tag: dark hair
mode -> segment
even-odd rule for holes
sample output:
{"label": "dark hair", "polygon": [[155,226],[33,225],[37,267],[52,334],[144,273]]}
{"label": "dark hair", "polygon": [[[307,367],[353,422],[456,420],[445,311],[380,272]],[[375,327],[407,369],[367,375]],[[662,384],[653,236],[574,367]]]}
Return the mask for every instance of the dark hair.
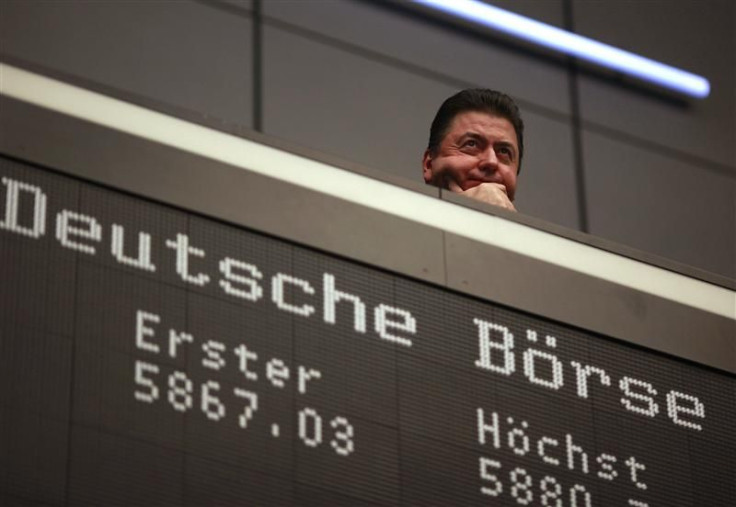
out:
{"label": "dark hair", "polygon": [[507,119],[512,125],[517,137],[519,152],[519,158],[518,171],[520,171],[524,149],[523,144],[523,131],[524,127],[518,107],[511,97],[501,92],[488,89],[465,89],[446,99],[439,108],[431,125],[428,149],[432,155],[436,155],[442,141],[446,135],[452,121],[458,114],[469,111],[482,112]]}

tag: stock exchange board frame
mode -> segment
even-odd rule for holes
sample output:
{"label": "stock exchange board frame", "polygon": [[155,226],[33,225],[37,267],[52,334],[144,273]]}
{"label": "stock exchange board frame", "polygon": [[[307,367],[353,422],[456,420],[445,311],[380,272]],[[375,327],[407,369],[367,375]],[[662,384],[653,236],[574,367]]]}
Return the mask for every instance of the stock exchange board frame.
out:
{"label": "stock exchange board frame", "polygon": [[[2,234],[11,241],[38,242],[51,255],[73,255],[78,279],[98,288],[74,297],[68,355],[75,380],[67,394],[74,407],[31,410],[22,396],[4,396],[4,426],[17,429],[20,421],[61,426],[68,461],[65,478],[32,494],[33,474],[21,471],[26,462],[10,451],[5,491],[9,498],[71,504],[143,498],[156,492],[154,482],[133,487],[135,466],[146,468],[142,455],[170,465],[188,486],[187,497],[165,471],[159,485],[161,503],[237,502],[250,495],[262,503],[383,504],[576,505],[711,505],[735,493],[724,481],[733,471],[733,376],[733,319],[591,277],[378,211],[3,96],[2,132],[4,216]],[[302,341],[335,340],[293,355],[285,344],[280,348],[188,317],[197,308],[230,308],[233,301],[248,304],[238,309],[254,322],[268,314],[267,323]],[[74,176],[95,206],[79,208],[88,198],[78,196],[59,205],[56,187],[22,175],[46,169],[51,182]],[[674,435],[666,451],[674,463],[688,463],[690,475],[652,462],[646,444],[659,434]],[[79,302],[98,299],[128,310],[107,324],[79,311]],[[138,202],[162,224],[172,217],[172,227],[147,231],[125,224]],[[225,448],[241,438],[249,430],[262,459],[257,466]],[[111,472],[93,461],[101,449],[133,456]],[[125,356],[125,384],[104,392],[108,376]],[[248,227],[241,234],[263,249],[241,250],[226,247],[239,234],[234,226]],[[93,474],[129,477],[95,491],[89,485]],[[378,453],[352,471],[346,463],[369,447]],[[604,365],[585,343],[599,343],[616,361]],[[147,276],[133,292],[117,269]],[[698,434],[711,431],[724,440],[697,450]],[[180,301],[167,309],[140,303],[159,291],[161,300]],[[257,336],[267,325],[236,321]],[[43,201],[44,221],[27,218]],[[102,395],[113,393],[124,399],[117,408]],[[113,287],[121,296],[103,296],[102,286]],[[272,443],[292,438],[287,452]],[[721,464],[700,473],[708,458]],[[0,344],[14,350],[6,330]],[[97,392],[84,379],[104,385]],[[394,414],[381,404],[403,408]],[[319,399],[324,385],[331,395]]]}

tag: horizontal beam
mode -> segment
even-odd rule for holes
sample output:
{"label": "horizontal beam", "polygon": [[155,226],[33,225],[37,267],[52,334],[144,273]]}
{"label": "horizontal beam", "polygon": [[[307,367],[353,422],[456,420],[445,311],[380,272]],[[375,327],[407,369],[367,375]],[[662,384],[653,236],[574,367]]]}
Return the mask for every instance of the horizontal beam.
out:
{"label": "horizontal beam", "polygon": [[0,63],[0,94],[15,99],[191,153],[379,211],[587,275],[731,319],[736,321],[736,295],[735,291],[625,257],[515,222],[460,206],[307,158],[176,118],[8,65]]}

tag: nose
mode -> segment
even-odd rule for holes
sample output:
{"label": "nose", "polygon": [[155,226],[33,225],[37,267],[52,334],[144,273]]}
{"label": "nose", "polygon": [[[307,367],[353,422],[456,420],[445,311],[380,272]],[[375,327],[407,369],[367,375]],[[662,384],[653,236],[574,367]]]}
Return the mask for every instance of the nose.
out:
{"label": "nose", "polygon": [[480,159],[479,168],[488,174],[493,174],[498,168],[498,160],[495,151],[492,147],[488,147],[481,155]]}

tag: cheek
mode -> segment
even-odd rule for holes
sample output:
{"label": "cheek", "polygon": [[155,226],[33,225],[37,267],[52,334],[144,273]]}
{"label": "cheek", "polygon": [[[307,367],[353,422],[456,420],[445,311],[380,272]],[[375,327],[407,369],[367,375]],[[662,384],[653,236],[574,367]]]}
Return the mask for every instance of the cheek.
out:
{"label": "cheek", "polygon": [[465,157],[448,157],[445,161],[444,166],[444,170],[452,173],[456,176],[460,177],[465,175],[473,168],[473,163]]}
{"label": "cheek", "polygon": [[505,179],[505,185],[510,198],[514,197],[517,181],[517,176],[514,167],[505,176],[504,181]]}

